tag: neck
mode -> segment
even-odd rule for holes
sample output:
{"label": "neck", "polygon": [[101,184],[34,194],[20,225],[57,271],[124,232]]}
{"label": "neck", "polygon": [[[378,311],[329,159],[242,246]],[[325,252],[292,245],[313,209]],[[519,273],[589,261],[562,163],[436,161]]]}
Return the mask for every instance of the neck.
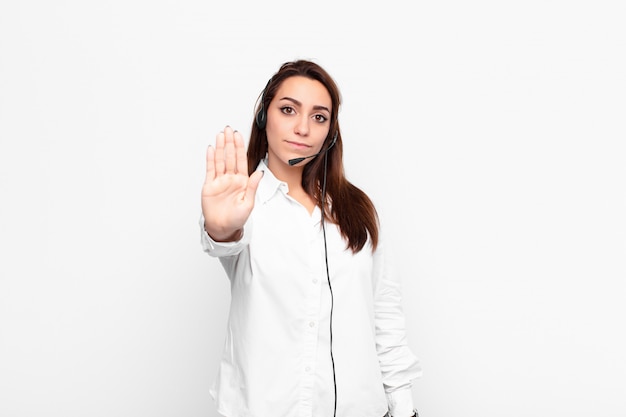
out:
{"label": "neck", "polygon": [[268,167],[276,178],[283,182],[287,183],[290,191],[302,190],[302,179],[304,167],[305,164],[295,166],[291,166],[278,159],[272,157],[272,155],[268,155]]}
{"label": "neck", "polygon": [[276,178],[283,182],[287,183],[289,190],[288,194],[305,207],[310,215],[312,214],[317,203],[314,198],[309,195],[302,186],[302,178],[304,166],[291,166],[279,160],[274,160],[272,164],[271,158],[268,158],[268,167]]}

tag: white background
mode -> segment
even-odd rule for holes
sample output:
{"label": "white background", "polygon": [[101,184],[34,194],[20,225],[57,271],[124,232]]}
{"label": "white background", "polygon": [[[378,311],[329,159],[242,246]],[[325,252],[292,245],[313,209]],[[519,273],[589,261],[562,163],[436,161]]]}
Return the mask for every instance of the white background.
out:
{"label": "white background", "polygon": [[415,384],[414,397],[423,417],[626,416],[626,148],[626,7],[624,1],[527,1],[335,2],[238,2],[117,0],[96,2],[23,0],[0,3],[0,416],[216,417],[208,392],[221,352],[229,300],[228,284],[218,261],[201,253],[198,224],[205,149],[227,123],[248,135],[256,98],[281,63],[301,57],[316,60],[336,78],[345,99],[340,113],[347,177],[373,197],[394,240],[398,272],[402,274],[410,343],[423,362],[424,377]]}

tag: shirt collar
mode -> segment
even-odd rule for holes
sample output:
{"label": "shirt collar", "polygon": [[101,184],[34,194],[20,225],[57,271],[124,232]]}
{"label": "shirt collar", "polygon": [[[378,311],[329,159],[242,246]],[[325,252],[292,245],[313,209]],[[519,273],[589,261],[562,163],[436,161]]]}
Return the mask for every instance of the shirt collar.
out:
{"label": "shirt collar", "polygon": [[276,178],[267,165],[267,161],[264,159],[259,162],[257,169],[264,172],[263,177],[260,182],[257,191],[257,195],[261,202],[265,203],[271,199],[275,195],[278,190],[282,190],[283,194],[288,194],[288,185],[284,182]]}

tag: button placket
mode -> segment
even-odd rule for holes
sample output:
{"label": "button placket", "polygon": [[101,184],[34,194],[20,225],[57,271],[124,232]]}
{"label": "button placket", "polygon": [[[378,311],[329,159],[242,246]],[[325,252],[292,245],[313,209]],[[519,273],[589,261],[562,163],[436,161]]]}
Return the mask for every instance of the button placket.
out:
{"label": "button placket", "polygon": [[303,281],[305,294],[304,311],[305,315],[301,323],[304,341],[303,346],[302,379],[301,384],[302,390],[300,395],[302,411],[301,416],[312,416],[312,408],[318,344],[318,324],[321,299],[321,288],[319,275],[326,267],[320,264],[319,249],[319,222],[314,221],[312,217],[306,227],[301,233],[308,243],[308,258],[307,279],[308,283]]}

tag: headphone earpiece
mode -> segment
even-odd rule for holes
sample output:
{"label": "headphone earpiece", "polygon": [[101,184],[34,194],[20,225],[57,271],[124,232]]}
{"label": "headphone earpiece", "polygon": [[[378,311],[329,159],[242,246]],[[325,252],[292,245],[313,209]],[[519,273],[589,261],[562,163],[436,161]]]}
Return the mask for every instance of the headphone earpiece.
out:
{"label": "headphone earpiece", "polygon": [[261,104],[261,107],[257,113],[255,117],[256,125],[257,123],[258,128],[262,130],[265,128],[267,119],[267,114],[265,111],[263,104]]}
{"label": "headphone earpiece", "polygon": [[273,78],[270,78],[262,92],[260,106],[259,110],[255,116],[255,120],[258,128],[262,130],[265,129],[267,120],[267,113],[265,107],[265,98],[267,90]]}

